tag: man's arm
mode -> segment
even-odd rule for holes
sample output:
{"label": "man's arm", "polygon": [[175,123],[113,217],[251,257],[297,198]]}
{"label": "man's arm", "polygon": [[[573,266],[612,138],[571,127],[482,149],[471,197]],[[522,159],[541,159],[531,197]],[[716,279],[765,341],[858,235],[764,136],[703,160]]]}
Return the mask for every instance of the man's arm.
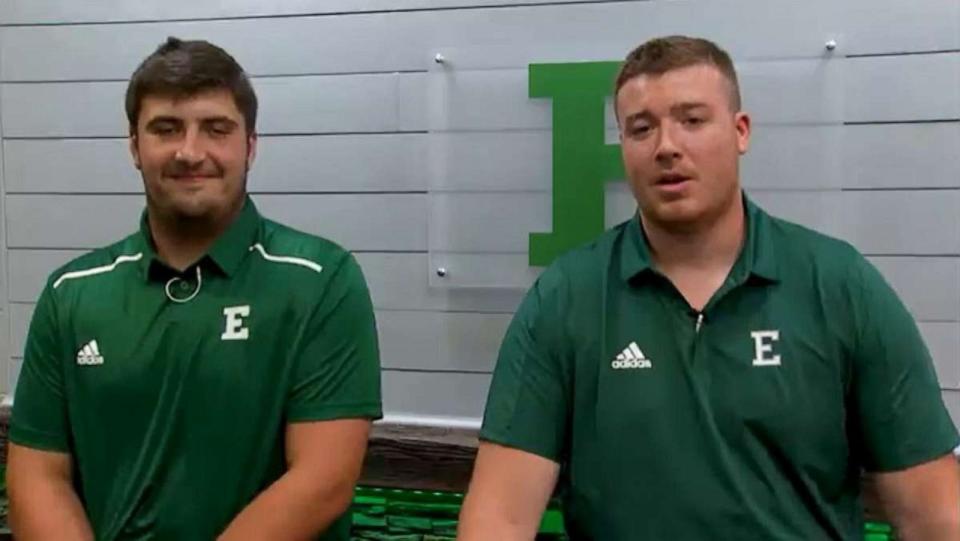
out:
{"label": "man's arm", "polygon": [[531,453],[488,442],[481,442],[471,482],[460,517],[458,539],[462,541],[523,541],[535,539],[544,511],[557,482],[559,466],[556,462]]}
{"label": "man's arm", "polygon": [[235,517],[220,537],[221,541],[274,539],[291,540],[311,539],[327,529],[350,505],[355,484],[360,475],[372,420],[381,417],[380,372],[376,328],[372,305],[360,268],[352,256],[345,253],[338,263],[325,266],[323,271],[327,284],[304,328],[302,342],[297,346],[296,359],[286,410],[287,425],[285,439],[287,471]]}
{"label": "man's arm", "polygon": [[862,258],[847,267],[850,273],[845,283],[849,287],[853,319],[852,364],[849,411],[854,438],[862,449],[861,459],[865,469],[875,474],[876,493],[880,504],[899,531],[899,538],[910,540],[943,540],[960,541],[960,487],[956,460],[950,455],[960,437],[944,405],[932,357],[912,316],[878,271]]}
{"label": "man's arm", "polygon": [[371,423],[368,419],[340,419],[327,421],[289,423],[286,433],[288,471],[263,492],[238,515],[218,539],[222,541],[281,539],[293,541],[313,539],[348,509],[352,498],[355,484],[360,475]]}
{"label": "man's arm", "polygon": [[24,351],[24,361],[18,381],[10,425],[8,462],[6,475],[10,502],[10,525],[18,540],[92,540],[94,536],[91,526],[73,485],[73,465],[68,435],[70,433],[62,358],[64,341],[61,336],[56,295],[49,281],[39,299],[32,318]]}
{"label": "man's arm", "polygon": [[875,474],[877,493],[881,506],[897,530],[898,538],[907,541],[960,541],[960,470],[957,458],[950,454],[937,459],[898,471]]}
{"label": "man's arm", "polygon": [[43,451],[10,443],[6,476],[10,505],[9,516],[11,528],[19,541],[39,540],[88,541],[94,538],[92,530],[72,483],[72,469],[70,455],[66,453]]}

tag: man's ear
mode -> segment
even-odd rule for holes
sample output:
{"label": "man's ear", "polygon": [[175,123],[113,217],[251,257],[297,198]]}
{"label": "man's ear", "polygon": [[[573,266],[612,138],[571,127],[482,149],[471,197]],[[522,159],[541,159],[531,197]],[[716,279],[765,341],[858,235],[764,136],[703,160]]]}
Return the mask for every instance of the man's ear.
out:
{"label": "man's ear", "polygon": [[138,142],[137,135],[132,129],[128,138],[129,148],[135,168],[139,170],[141,169],[141,163],[138,146]]}
{"label": "man's ear", "polygon": [[251,169],[256,157],[257,145],[258,137],[255,131],[248,136],[248,149],[246,163],[246,168],[248,171]]}

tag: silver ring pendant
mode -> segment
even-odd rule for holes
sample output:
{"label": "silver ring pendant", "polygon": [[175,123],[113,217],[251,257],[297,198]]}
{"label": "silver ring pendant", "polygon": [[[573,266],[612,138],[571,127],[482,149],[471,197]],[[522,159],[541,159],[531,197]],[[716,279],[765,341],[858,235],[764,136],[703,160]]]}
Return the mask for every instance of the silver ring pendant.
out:
{"label": "silver ring pendant", "polygon": [[185,303],[190,301],[198,295],[202,285],[202,278],[200,265],[196,266],[197,284],[195,289],[191,295],[185,298],[176,298],[171,292],[172,286],[178,282],[184,281],[179,277],[172,278],[165,284],[165,293],[169,300],[178,303]]}

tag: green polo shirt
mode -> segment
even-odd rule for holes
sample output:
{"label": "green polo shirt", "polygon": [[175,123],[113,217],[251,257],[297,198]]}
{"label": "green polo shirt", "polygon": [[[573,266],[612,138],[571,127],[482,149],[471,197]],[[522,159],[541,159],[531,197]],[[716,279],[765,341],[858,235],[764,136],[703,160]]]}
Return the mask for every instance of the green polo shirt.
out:
{"label": "green polo shirt", "polygon": [[[215,538],[246,505],[285,472],[284,434],[287,423],[381,416],[379,357],[373,309],[361,270],[351,255],[331,242],[261,218],[250,199],[236,220],[199,262],[181,274],[161,263],[154,251],[145,218],[138,233],[72,261],[52,275],[37,304],[25,350],[24,363],[16,391],[10,440],[26,447],[70,453],[75,461],[76,489],[98,540],[209,540]],[[343,516],[322,539],[349,539],[349,517]]]}
{"label": "green polo shirt", "polygon": [[524,300],[505,337],[494,374],[481,435],[483,439],[543,456],[561,464],[560,488],[570,535],[577,540],[767,540],[862,539],[862,509],[858,498],[861,469],[880,471],[901,469],[948,454],[959,437],[944,408],[930,356],[910,315],[877,271],[850,245],[768,215],[747,201],[747,240],[728,278],[700,314],[693,310],[670,282],[655,268],[637,218],[620,225],[590,244],[564,255],[543,273]]}

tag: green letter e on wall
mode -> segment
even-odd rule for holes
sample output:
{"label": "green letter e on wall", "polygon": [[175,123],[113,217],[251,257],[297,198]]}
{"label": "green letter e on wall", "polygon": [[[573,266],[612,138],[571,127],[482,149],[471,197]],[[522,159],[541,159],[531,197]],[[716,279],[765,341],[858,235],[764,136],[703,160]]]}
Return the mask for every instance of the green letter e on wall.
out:
{"label": "green letter e on wall", "polygon": [[609,181],[625,178],[618,145],[606,145],[604,130],[604,111],[606,97],[612,93],[614,78],[619,68],[620,62],[582,62],[584,63],[529,64],[529,98],[552,98],[553,133],[552,138],[552,221],[553,231],[549,233],[530,233],[529,260],[531,266],[546,266],[562,253],[588,241],[602,233],[605,227],[605,184]]}

